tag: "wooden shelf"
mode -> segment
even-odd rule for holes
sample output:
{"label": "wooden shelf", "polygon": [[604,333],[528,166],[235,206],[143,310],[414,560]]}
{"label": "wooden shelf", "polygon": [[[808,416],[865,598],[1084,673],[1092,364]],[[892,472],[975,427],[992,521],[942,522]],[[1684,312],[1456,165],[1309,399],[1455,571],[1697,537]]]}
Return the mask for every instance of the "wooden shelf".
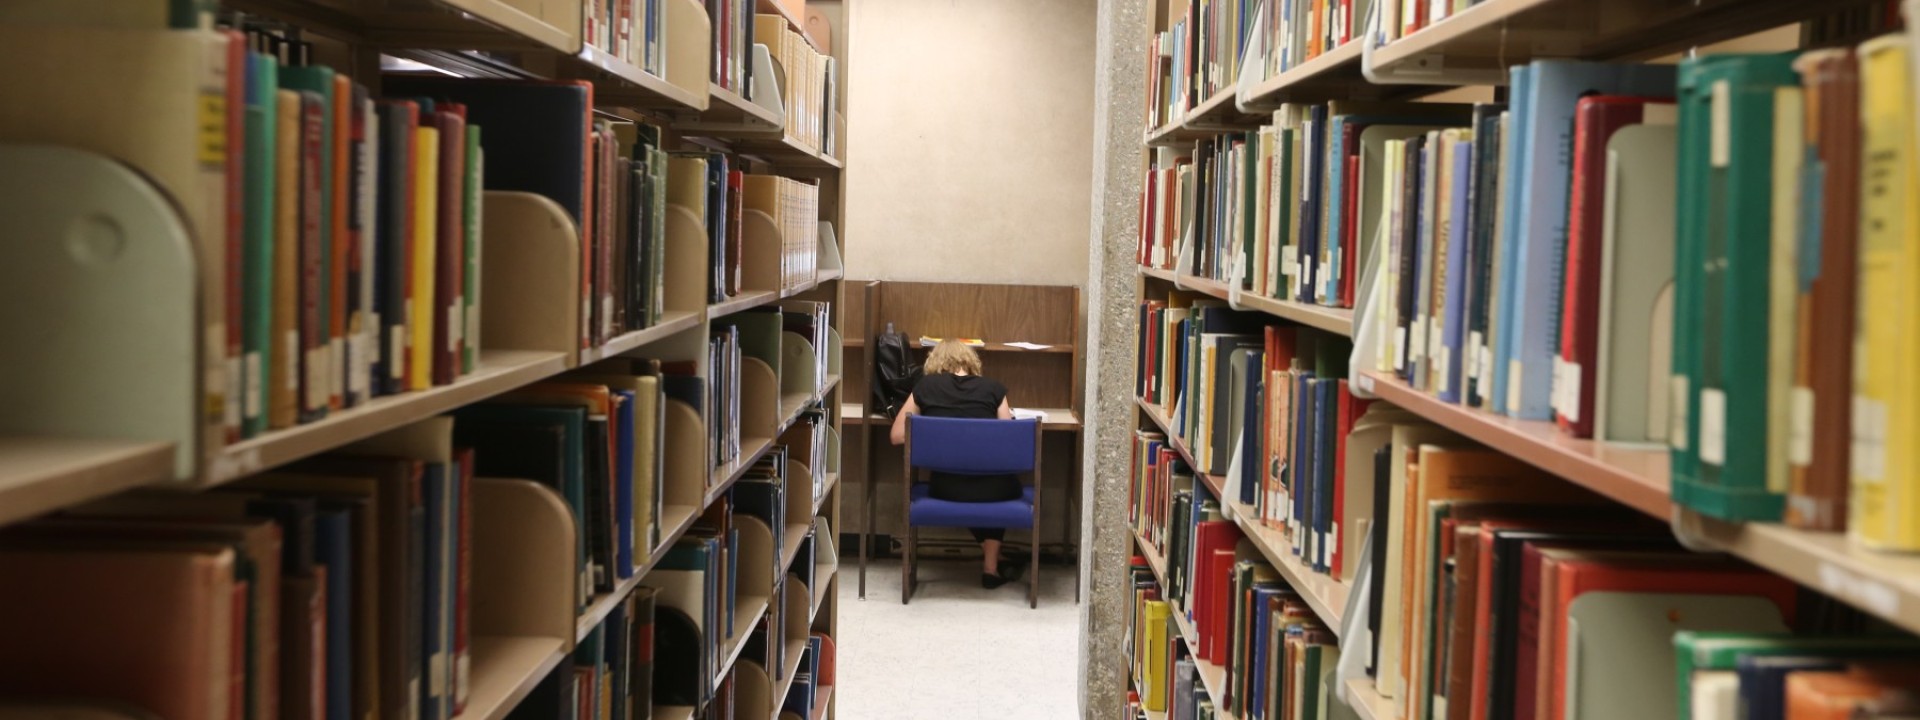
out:
{"label": "wooden shelf", "polygon": [[0,526],[141,486],[162,482],[173,477],[175,449],[173,443],[43,436],[0,436]]}
{"label": "wooden shelf", "polygon": [[809,625],[817,620],[820,610],[824,608],[827,594],[833,585],[832,581],[837,574],[838,567],[837,563],[824,575],[815,574],[814,583],[816,587],[810,588],[811,600],[809,615]]}
{"label": "wooden shelf", "polygon": [[742,450],[738,457],[726,464],[717,466],[711,472],[708,492],[703,505],[710,506],[723,494],[772,447],[773,441],[769,438],[742,438],[741,442]]}
{"label": "wooden shelf", "polygon": [[1238,98],[1238,102],[1249,106],[1272,107],[1284,102],[1364,97],[1381,93],[1384,86],[1376,86],[1366,82],[1361,72],[1361,42],[1355,39],[1296,65],[1255,85],[1245,94]]}
{"label": "wooden shelf", "polygon": [[826,717],[835,686],[829,685],[819,687],[815,700],[815,705],[811,712],[810,720],[821,720]]}
{"label": "wooden shelf", "polygon": [[1346,686],[1353,710],[1361,720],[1398,720],[1396,710],[1391,699],[1381,696],[1377,690],[1374,681],[1369,678],[1357,678],[1347,681]]}
{"label": "wooden shelf", "polygon": [[825,503],[839,482],[841,473],[828,471],[823,489],[818,498],[814,499],[812,506],[812,515],[816,517],[820,516]]}
{"label": "wooden shelf", "polygon": [[[1018,354],[1026,353],[1031,354],[1038,353],[1072,355],[1077,347],[1071,343],[1051,344],[1041,349],[1030,349],[1011,345],[1004,342],[986,342],[979,346],[972,346],[977,352],[1000,352]],[[865,342],[864,338],[848,338],[843,341],[843,347],[864,350]],[[921,345],[916,342],[910,345],[909,349],[927,351],[933,348]]]}
{"label": "wooden shelf", "polygon": [[844,168],[842,161],[813,148],[805,146],[793,137],[782,135],[781,137],[764,139],[744,136],[734,142],[735,150],[742,154],[757,156],[773,164],[788,167],[838,169]]}
{"label": "wooden shelf", "polygon": [[475,636],[471,640],[472,671],[471,676],[471,692],[466,709],[458,716],[458,720],[499,720],[506,717],[559,663],[564,655],[563,642],[560,638]]}
{"label": "wooden shelf", "polygon": [[1280,530],[1266,525],[1254,518],[1254,507],[1230,500],[1225,502],[1233,509],[1235,523],[1292,588],[1298,592],[1321,621],[1337,636],[1343,629],[1343,616],[1352,588],[1350,583],[1342,582],[1333,576],[1312,570],[1291,552],[1291,543]]}
{"label": "wooden shelf", "polygon": [[653,706],[652,717],[656,720],[694,720],[696,709],[688,706]]}
{"label": "wooden shelf", "polygon": [[709,99],[705,92],[695,92],[673,85],[662,78],[592,45],[584,44],[574,59],[617,83],[596,83],[594,98],[595,104],[611,104],[639,108],[670,108],[703,111],[709,106]]}
{"label": "wooden shelf", "polygon": [[637,574],[619,582],[611,592],[599,594],[580,615],[577,621],[576,642],[584,642],[594,629],[600,625],[619,604],[623,602],[640,583],[645,575]]}
{"label": "wooden shelf", "polygon": [[1671,507],[1668,497],[1668,453],[1662,449],[1637,449],[1572,438],[1547,421],[1523,421],[1445,403],[1390,376],[1375,372],[1365,372],[1361,377],[1360,388],[1456,432],[1656,518],[1669,518]]}
{"label": "wooden shelf", "polygon": [[836,374],[829,374],[825,383],[817,392],[805,393],[789,393],[781,396],[780,405],[781,420],[776,429],[775,436],[782,434],[793,425],[808,408],[821,402],[823,398],[835,388],[842,377]]}
{"label": "wooden shelf", "polygon": [[[721,655],[721,662],[713,679],[715,687],[725,678],[741,655],[755,627],[769,610],[769,599],[764,596],[739,596],[733,623],[734,637],[728,638]],[[778,592],[779,586],[775,585],[774,590]]]}
{"label": "wooden shelf", "polygon": [[799,553],[801,545],[812,528],[811,523],[805,524],[790,523],[785,526],[784,540],[779,563],[782,574],[791,569]]}
{"label": "wooden shelf", "polygon": [[[1171,430],[1172,424],[1158,405],[1136,398],[1136,403],[1142,411],[1160,430],[1167,440],[1183,458],[1191,469],[1199,466],[1183,438]],[[1220,475],[1199,473],[1195,471],[1195,477],[1203,482],[1211,493],[1217,498],[1225,500],[1224,484],[1226,479]]]}
{"label": "wooden shelf", "polygon": [[669,311],[664,313],[661,322],[651,327],[626,333],[612,339],[601,347],[583,350],[581,356],[581,365],[622,354],[651,344],[683,331],[699,326],[703,319],[698,313],[687,311]]}
{"label": "wooden shelf", "polygon": [[[1370,389],[1383,399],[1473,439],[1656,518],[1674,519],[1677,508],[1669,502],[1669,459],[1667,450],[1620,447],[1566,436],[1546,421],[1519,421],[1444,403],[1384,374],[1364,373],[1362,389]],[[1841,533],[1806,531],[1771,523],[1732,523],[1717,521],[1682,509],[1678,514],[1681,525],[1700,539],[1777,574],[1851,604],[1908,630],[1920,633],[1920,556],[1876,552],[1853,546]]]}
{"label": "wooden shelf", "polygon": [[447,14],[490,25],[505,32],[563,52],[573,52],[582,46],[578,28],[557,27],[525,12],[502,0],[437,0],[436,4],[454,12]]}
{"label": "wooden shelf", "polygon": [[1647,59],[1784,25],[1846,7],[1866,4],[1861,0],[1834,2],[1806,2],[1802,0],[1642,0],[1487,0],[1379,48],[1372,55],[1376,70],[1496,70],[1504,83],[1506,67],[1525,64],[1537,58]]}
{"label": "wooden shelf", "polygon": [[[1082,426],[1076,412],[1068,408],[1021,408],[1043,411],[1048,415],[1041,423],[1043,431],[1061,431],[1078,430]],[[881,417],[865,415],[863,403],[842,403],[841,417],[843,424],[862,425],[871,422],[878,425],[886,425],[890,422]]]}
{"label": "wooden shelf", "polygon": [[749,290],[744,292],[739,296],[720,303],[708,305],[707,318],[715,319],[777,301],[779,297],[779,292],[772,290]]}
{"label": "wooden shelf", "polygon": [[482,350],[477,371],[451,384],[430,389],[376,398],[358,407],[335,412],[318,421],[267,433],[223,448],[202,473],[201,487],[216,485],[314,455],[474,403],[560,373],[569,367],[567,353],[534,351]]}
{"label": "wooden shelf", "polygon": [[662,530],[659,544],[650,552],[649,557],[641,566],[636,568],[636,576],[644,577],[656,567],[666,553],[692,526],[705,509],[684,505],[663,505],[660,522]]}
{"label": "wooden shelf", "polygon": [[771,135],[782,132],[784,118],[735,92],[714,83],[709,83],[708,89],[709,101],[707,108],[698,116],[701,124],[737,124],[742,126],[741,132],[759,132]]}
{"label": "wooden shelf", "polygon": [[1237,108],[1235,88],[1229,87],[1217,92],[1186,113],[1180,124],[1183,133],[1196,138],[1225,133],[1241,132],[1258,127],[1269,119],[1258,113],[1243,113]]}
{"label": "wooden shelf", "polygon": [[1192,138],[1177,136],[1182,130],[1179,122],[1175,121],[1159,127],[1149,129],[1144,136],[1143,143],[1150,147],[1155,147],[1172,145]]}
{"label": "wooden shelf", "polygon": [[1353,310],[1275,299],[1237,292],[1224,283],[1194,276],[1178,274],[1170,270],[1142,267],[1139,271],[1141,275],[1173,283],[1177,288],[1200,293],[1237,305],[1236,309],[1260,312],[1350,338],[1353,333]]}

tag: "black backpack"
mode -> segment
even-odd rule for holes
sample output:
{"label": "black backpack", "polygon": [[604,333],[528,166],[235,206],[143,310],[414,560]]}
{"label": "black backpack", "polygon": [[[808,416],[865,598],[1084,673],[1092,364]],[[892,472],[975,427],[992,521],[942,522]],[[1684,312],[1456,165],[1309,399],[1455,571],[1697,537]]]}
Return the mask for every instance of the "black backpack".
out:
{"label": "black backpack", "polygon": [[906,402],[923,371],[911,353],[904,335],[895,331],[890,322],[884,332],[877,335],[873,342],[870,408],[872,412],[882,413],[890,420],[894,418]]}

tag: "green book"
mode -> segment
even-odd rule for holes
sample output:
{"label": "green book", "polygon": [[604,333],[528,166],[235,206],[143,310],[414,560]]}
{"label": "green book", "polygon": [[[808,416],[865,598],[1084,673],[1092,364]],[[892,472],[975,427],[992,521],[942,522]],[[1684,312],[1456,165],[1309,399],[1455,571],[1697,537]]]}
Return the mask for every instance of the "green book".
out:
{"label": "green book", "polygon": [[265,395],[270,363],[269,343],[272,325],[275,225],[275,163],[278,77],[279,69],[274,57],[259,53],[247,53],[244,158],[244,234],[242,299],[243,306],[242,435],[249,438],[268,430]]}
{"label": "green book", "polygon": [[1711,86],[1703,80],[1704,59],[1690,58],[1679,65],[1678,92],[1680,109],[1678,120],[1679,145],[1676,192],[1677,221],[1675,249],[1670,392],[1670,493],[1678,501],[1684,488],[1692,488],[1698,481],[1696,446],[1699,428],[1696,411],[1700,353],[1697,342],[1690,340],[1700,335],[1701,287],[1705,217],[1703,209],[1704,167],[1707,155]]}
{"label": "green book", "polygon": [[476,371],[481,343],[480,330],[481,240],[482,224],[484,155],[481,143],[481,126],[471,124],[466,126],[467,156],[465,165],[466,179],[463,213],[465,247],[463,279],[464,330],[461,361],[463,374],[470,374]]}
{"label": "green book", "polygon": [[1866,658],[1885,657],[1911,657],[1920,651],[1920,640],[1900,637],[1832,636],[1821,637],[1771,634],[1681,631],[1674,635],[1678,720],[1692,720],[1694,693],[1719,693],[1738,696],[1737,668],[1740,658],[1755,656],[1839,656]]}
{"label": "green book", "polygon": [[1769,491],[1766,482],[1768,319],[1772,179],[1773,105],[1776,88],[1799,85],[1788,54],[1714,56],[1683,68],[1682,111],[1694,124],[1682,128],[1682,182],[1680,247],[1689,247],[1695,261],[1685,266],[1696,326],[1675,330],[1676,350],[1698,337],[1688,376],[1697,387],[1688,420],[1693,473],[1673,476],[1672,499],[1699,512],[1727,520],[1778,521],[1784,508],[1784,496]]}

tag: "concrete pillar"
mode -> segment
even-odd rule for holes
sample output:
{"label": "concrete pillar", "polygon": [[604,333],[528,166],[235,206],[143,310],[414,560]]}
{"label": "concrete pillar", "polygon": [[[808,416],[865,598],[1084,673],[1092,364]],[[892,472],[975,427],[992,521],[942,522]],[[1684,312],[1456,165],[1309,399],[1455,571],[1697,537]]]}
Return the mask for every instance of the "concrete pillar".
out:
{"label": "concrete pillar", "polygon": [[1134,394],[1136,251],[1143,175],[1146,56],[1152,11],[1147,0],[1098,0],[1094,92],[1092,212],[1086,296],[1089,363],[1085,377],[1087,441],[1084,445],[1083,474],[1081,582],[1087,593],[1082,607],[1081,712],[1085,720],[1114,718],[1124,700],[1128,682],[1124,645],[1133,597],[1125,573],[1132,546],[1126,515],[1132,436],[1135,427]]}

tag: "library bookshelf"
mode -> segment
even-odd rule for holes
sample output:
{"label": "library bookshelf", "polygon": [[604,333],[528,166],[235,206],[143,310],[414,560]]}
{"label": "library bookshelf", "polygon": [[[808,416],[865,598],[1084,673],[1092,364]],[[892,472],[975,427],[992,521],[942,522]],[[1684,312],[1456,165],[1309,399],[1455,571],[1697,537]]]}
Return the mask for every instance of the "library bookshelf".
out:
{"label": "library bookshelf", "polygon": [[[1850,46],[1888,29],[1865,19],[1849,34],[1822,37],[1841,17],[1893,17],[1896,3],[1851,3],[1835,8],[1769,0],[1587,2],[1582,0],[1483,0],[1422,7],[1419,22],[1384,30],[1355,15],[1347,28],[1317,24],[1350,22],[1341,14],[1359,2],[1307,3],[1305,46],[1280,48],[1295,38],[1261,37],[1236,50],[1231,38],[1214,41],[1187,16],[1188,2],[1150,2],[1149,119],[1143,135],[1149,191],[1177,175],[1154,176],[1157,158],[1175,152],[1183,161],[1242,139],[1250,149],[1263,125],[1280,129],[1283,109],[1333,101],[1381,113],[1364,103],[1385,99],[1415,99],[1460,87],[1507,86],[1507,69],[1541,59],[1644,61],[1717,44],[1731,45],[1784,25],[1799,24],[1804,47]],[[1920,633],[1920,568],[1911,555],[1865,549],[1839,532],[1802,529],[1778,522],[1731,522],[1703,514],[1674,499],[1667,447],[1574,438],[1552,420],[1521,420],[1442,400],[1391,372],[1372,370],[1372,354],[1334,371],[1357,395],[1545,473],[1591,491],[1618,508],[1665,523],[1681,545],[1696,552],[1725,554],[1911,633]],[[1194,258],[1216,229],[1174,224],[1165,214],[1180,209],[1165,203],[1144,208],[1137,298],[1221,305],[1268,326],[1307,328],[1359,343],[1391,343],[1387,330],[1374,339],[1357,335],[1372,324],[1343,302],[1298,299],[1302,286],[1264,280],[1235,229],[1210,267]],[[1242,546],[1289,586],[1348,653],[1353,609],[1366,610],[1366,597],[1354,598],[1356,583],[1313,568],[1284,521],[1268,524],[1256,509],[1232,496],[1240,487],[1225,467],[1191,472],[1192,491],[1218,498],[1220,516],[1237,527]],[[1174,416],[1192,409],[1163,407],[1143,397],[1136,402],[1136,425],[1188,468],[1201,468],[1194,441]],[[1359,717],[1377,720],[1404,718],[1409,700],[1379,693],[1370,674],[1327,685]],[[1196,661],[1195,695],[1209,700],[1217,716],[1233,717],[1219,667]],[[1135,527],[1134,550],[1163,590],[1171,574],[1166,548]],[[1170,636],[1193,652],[1199,647],[1193,617],[1175,601]],[[1251,16],[1235,18],[1232,7],[1215,5],[1216,22],[1245,24],[1252,35],[1266,32]],[[1246,232],[1252,243],[1271,242],[1266,218],[1254,214],[1253,205]],[[1198,72],[1158,87],[1181,64]],[[1276,3],[1252,3],[1265,17],[1270,23]],[[1158,719],[1171,713],[1134,708],[1139,717]],[[1290,253],[1271,262],[1278,269],[1297,261]],[[1296,265],[1283,282],[1303,283]],[[1249,414],[1270,396],[1246,400]],[[1153,255],[1155,242],[1165,242],[1164,255]],[[1209,64],[1208,50],[1226,54]],[[1154,222],[1169,224],[1157,238]]]}
{"label": "library bookshelf", "polygon": [[[841,529],[839,335],[844,321],[841,259],[845,206],[844,126],[849,0],[741,0],[711,6],[778,18],[811,52],[836,64],[833,95],[808,101],[821,133],[788,126],[777,81],[733,90],[709,76],[719,25],[701,0],[616,4],[656,6],[662,74],[592,38],[593,14],[610,3],[495,0],[320,2],[308,0],[222,0],[218,17],[291,42],[311,41],[308,60],[362,80],[375,95],[398,59],[454,77],[579,82],[591,87],[592,114],[656,127],[662,151],[723,152],[745,173],[802,180],[816,196],[812,215],[778,225],[752,218],[738,259],[716,257],[706,226],[675,200],[661,236],[657,315],[618,332],[587,332],[583,267],[597,248],[589,230],[551,197],[473,186],[474,260],[471,368],[425,388],[376,395],[307,420],[232,439],[193,406],[145,408],[139,421],[102,421],[79,410],[47,423],[14,412],[0,435],[0,530],[28,529],[112,505],[253,487],[254,478],[361,443],[382,443],[455,411],[630,358],[686,362],[704,383],[722,371],[702,360],[710,336],[746,313],[823,306],[822,344],[789,332],[769,351],[786,365],[750,362],[741,367],[740,452],[726,463],[700,457],[709,428],[723,419],[673,407],[657,428],[664,451],[656,538],[611,590],[585,594],[569,571],[582,527],[559,492],[531,481],[478,478],[472,488],[472,623],[462,720],[504,719],[528,702],[641,588],[654,586],[664,557],[803,421],[822,423],[829,439],[817,470],[790,460],[785,472],[790,496],[780,547],[757,547],[769,572],[743,573],[734,637],[718,638],[715,681],[739,716],[778,720],[811,634],[838,635],[837,534]],[[5,396],[28,407],[69,396],[111,414],[92,398],[147,386],[203,391],[200,370],[221,362],[207,350],[186,350],[123,383],[62,375],[62,364],[90,372],[78,350],[109,359],[126,355],[114,342],[145,343],[140,325],[198,331],[192,314],[194,297],[221,293],[222,278],[195,276],[194,247],[214,244],[176,211],[152,218],[154,231],[125,239],[149,265],[150,283],[48,270],[49,256],[8,243],[0,263],[47,278],[33,287],[43,301],[122,284],[108,301],[147,310],[103,325],[93,348],[65,344],[7,349]],[[0,126],[0,143],[69,142],[92,155],[67,162],[100,194],[179,195],[166,172],[136,178],[96,159],[115,154],[86,138],[47,138],[30,123]],[[761,668],[742,657],[759,618],[783,617],[784,667]],[[712,298],[704,280],[710,267],[731,261],[742,280],[736,293]],[[0,328],[35,336],[47,321],[10,313]],[[815,693],[810,718],[833,717],[831,686]],[[704,715],[711,698],[698,707],[657,705],[653,717]],[[783,234],[819,226],[817,247]],[[812,559],[811,585],[792,579],[802,557]],[[52,21],[88,33],[86,17]],[[176,32],[158,27],[126,32],[128,37]]]}

